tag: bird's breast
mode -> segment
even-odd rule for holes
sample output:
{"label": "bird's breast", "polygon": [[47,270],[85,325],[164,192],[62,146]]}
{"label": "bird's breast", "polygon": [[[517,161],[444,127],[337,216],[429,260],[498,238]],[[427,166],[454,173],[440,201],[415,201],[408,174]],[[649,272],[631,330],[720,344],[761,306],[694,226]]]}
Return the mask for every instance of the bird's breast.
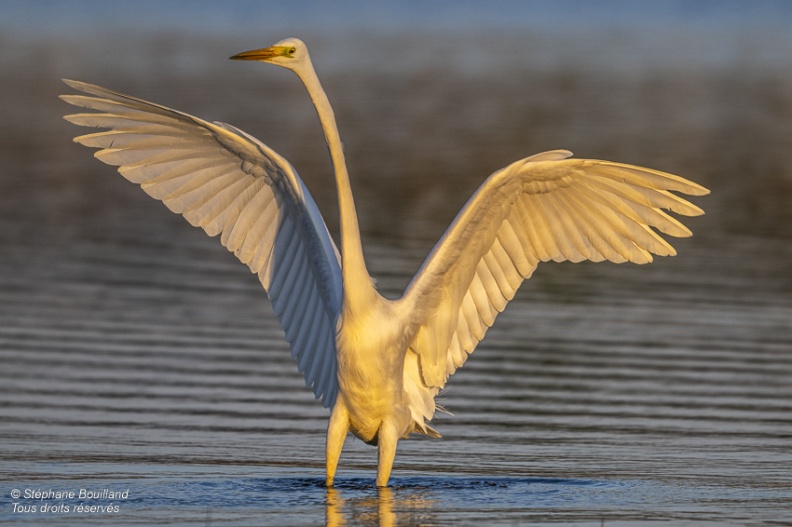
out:
{"label": "bird's breast", "polygon": [[342,395],[350,417],[350,428],[355,435],[367,442],[375,442],[377,433],[383,420],[401,412],[404,405],[403,372],[406,347],[399,336],[397,324],[394,320],[387,317],[368,316],[346,321],[339,325],[337,340],[339,389]]}

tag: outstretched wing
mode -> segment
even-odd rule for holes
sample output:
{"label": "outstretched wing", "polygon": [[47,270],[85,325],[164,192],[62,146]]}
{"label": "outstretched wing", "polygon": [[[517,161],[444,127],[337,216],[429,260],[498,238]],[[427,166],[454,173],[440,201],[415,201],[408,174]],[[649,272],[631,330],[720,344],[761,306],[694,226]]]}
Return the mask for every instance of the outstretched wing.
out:
{"label": "outstretched wing", "polygon": [[75,138],[77,143],[101,149],[94,154],[99,160],[118,167],[123,176],[166,205],[171,211],[182,214],[193,226],[201,226],[209,236],[220,235],[220,242],[258,276],[269,296],[306,383],[327,408],[333,405],[337,394],[335,325],[342,298],[341,274],[338,253],[317,207],[306,187],[288,162],[264,144],[230,125],[208,122],[184,113],[93,85],[74,81],[64,81],[73,88],[92,95],[65,95],[60,97],[70,104],[96,111],[65,116],[67,120],[77,125],[109,129]]}
{"label": "outstretched wing", "polygon": [[[424,318],[410,347],[413,357],[408,353],[407,367],[417,362],[417,371],[405,370],[405,380],[412,376],[413,385],[422,382],[425,392],[433,396],[465,361],[524,280],[529,278],[540,261],[601,261],[645,263],[652,261],[652,255],[675,255],[675,250],[654,229],[675,237],[691,236],[691,232],[661,209],[688,216],[704,214],[701,209],[669,192],[674,191],[692,195],[707,195],[707,189],[677,176],[645,168],[599,160],[569,159],[571,152],[558,150],[541,154],[518,161],[491,175],[470,199],[436,246],[406,291],[404,301],[411,306],[421,306]],[[435,409],[425,399],[416,403],[427,420]]]}

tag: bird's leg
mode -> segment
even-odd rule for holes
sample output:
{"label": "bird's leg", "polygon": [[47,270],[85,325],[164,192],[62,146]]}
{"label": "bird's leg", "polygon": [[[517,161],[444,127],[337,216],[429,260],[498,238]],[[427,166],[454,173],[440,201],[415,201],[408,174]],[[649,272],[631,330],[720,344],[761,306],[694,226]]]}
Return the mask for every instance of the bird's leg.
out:
{"label": "bird's leg", "polygon": [[332,487],[338,462],[349,427],[349,419],[348,412],[341,398],[339,396],[332,410],[328,426],[326,444],[326,487]]}
{"label": "bird's leg", "polygon": [[391,421],[386,419],[381,425],[378,434],[378,466],[376,482],[377,487],[387,487],[396,452],[397,444],[399,437],[395,427]]}

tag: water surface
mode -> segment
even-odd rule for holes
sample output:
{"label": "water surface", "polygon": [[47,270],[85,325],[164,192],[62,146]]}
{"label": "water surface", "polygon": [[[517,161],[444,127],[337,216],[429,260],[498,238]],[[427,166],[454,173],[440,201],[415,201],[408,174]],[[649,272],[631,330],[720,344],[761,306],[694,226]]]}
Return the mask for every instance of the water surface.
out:
{"label": "water surface", "polygon": [[[716,31],[708,47],[689,32],[658,48],[631,32],[573,38],[512,32],[496,39],[484,30],[477,38],[385,35],[356,48],[360,62],[332,58],[343,37],[317,34],[315,60],[337,112],[358,202],[368,265],[385,295],[397,296],[464,201],[487,174],[522,156],[552,148],[570,148],[580,156],[616,159],[679,173],[712,188],[712,196],[695,200],[709,214],[688,221],[696,236],[674,243],[681,255],[644,266],[543,264],[496,323],[469,362],[455,375],[441,401],[455,416],[439,415],[434,422],[444,439],[417,438],[400,443],[390,491],[373,489],[377,451],[350,437],[342,457],[337,490],[323,487],[325,411],[304,387],[257,279],[218,244],[140,192],[69,139],[81,131],[62,121],[61,75],[96,82],[239,126],[266,141],[295,164],[336,232],[335,197],[322,139],[306,96],[286,72],[242,68],[225,60],[241,43],[233,38],[120,34],[113,40],[91,34],[4,50],[0,200],[0,524],[222,525],[779,525],[792,520],[792,260],[790,199],[792,195],[792,80],[788,38],[772,32],[733,38]],[[61,501],[72,513],[13,513],[13,491],[130,490],[115,512],[76,513],[80,499]]]}

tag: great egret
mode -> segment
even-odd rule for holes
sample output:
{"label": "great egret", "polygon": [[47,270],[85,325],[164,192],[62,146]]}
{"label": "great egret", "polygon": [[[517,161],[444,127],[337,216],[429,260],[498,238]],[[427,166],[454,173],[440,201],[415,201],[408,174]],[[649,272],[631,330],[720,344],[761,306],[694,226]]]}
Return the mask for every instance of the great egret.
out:
{"label": "great egret", "polygon": [[681,177],[646,168],[600,160],[571,159],[571,151],[556,150],[527,157],[491,174],[472,196],[424,262],[400,299],[388,300],[378,293],[366,269],[351,187],[333,111],[317,77],[304,42],[291,37],[266,48],[239,53],[231,59],[267,62],[294,71],[307,88],[320,120],[335,171],[340,215],[341,251],[340,255],[307,188],[289,163],[266,145],[231,125],[209,121],[91,84],[65,80],[70,87],[92,95],[63,95],[65,102],[96,111],[65,116],[72,124],[109,129],[75,138],[76,143],[98,148],[95,157],[119,168],[119,173],[211,236],[221,235],[220,241],[257,275],[268,294],[306,384],[331,412],[326,439],[326,484],[331,487],[347,432],[378,448],[377,487],[388,484],[398,440],[414,432],[440,438],[428,424],[436,410],[435,397],[452,374],[464,363],[525,278],[530,277],[539,262],[581,260],[648,263],[653,255],[675,255],[675,250],[654,229],[675,237],[691,236],[691,231],[661,209],[688,216],[701,215],[704,211],[669,191],[704,196],[710,191]]}

